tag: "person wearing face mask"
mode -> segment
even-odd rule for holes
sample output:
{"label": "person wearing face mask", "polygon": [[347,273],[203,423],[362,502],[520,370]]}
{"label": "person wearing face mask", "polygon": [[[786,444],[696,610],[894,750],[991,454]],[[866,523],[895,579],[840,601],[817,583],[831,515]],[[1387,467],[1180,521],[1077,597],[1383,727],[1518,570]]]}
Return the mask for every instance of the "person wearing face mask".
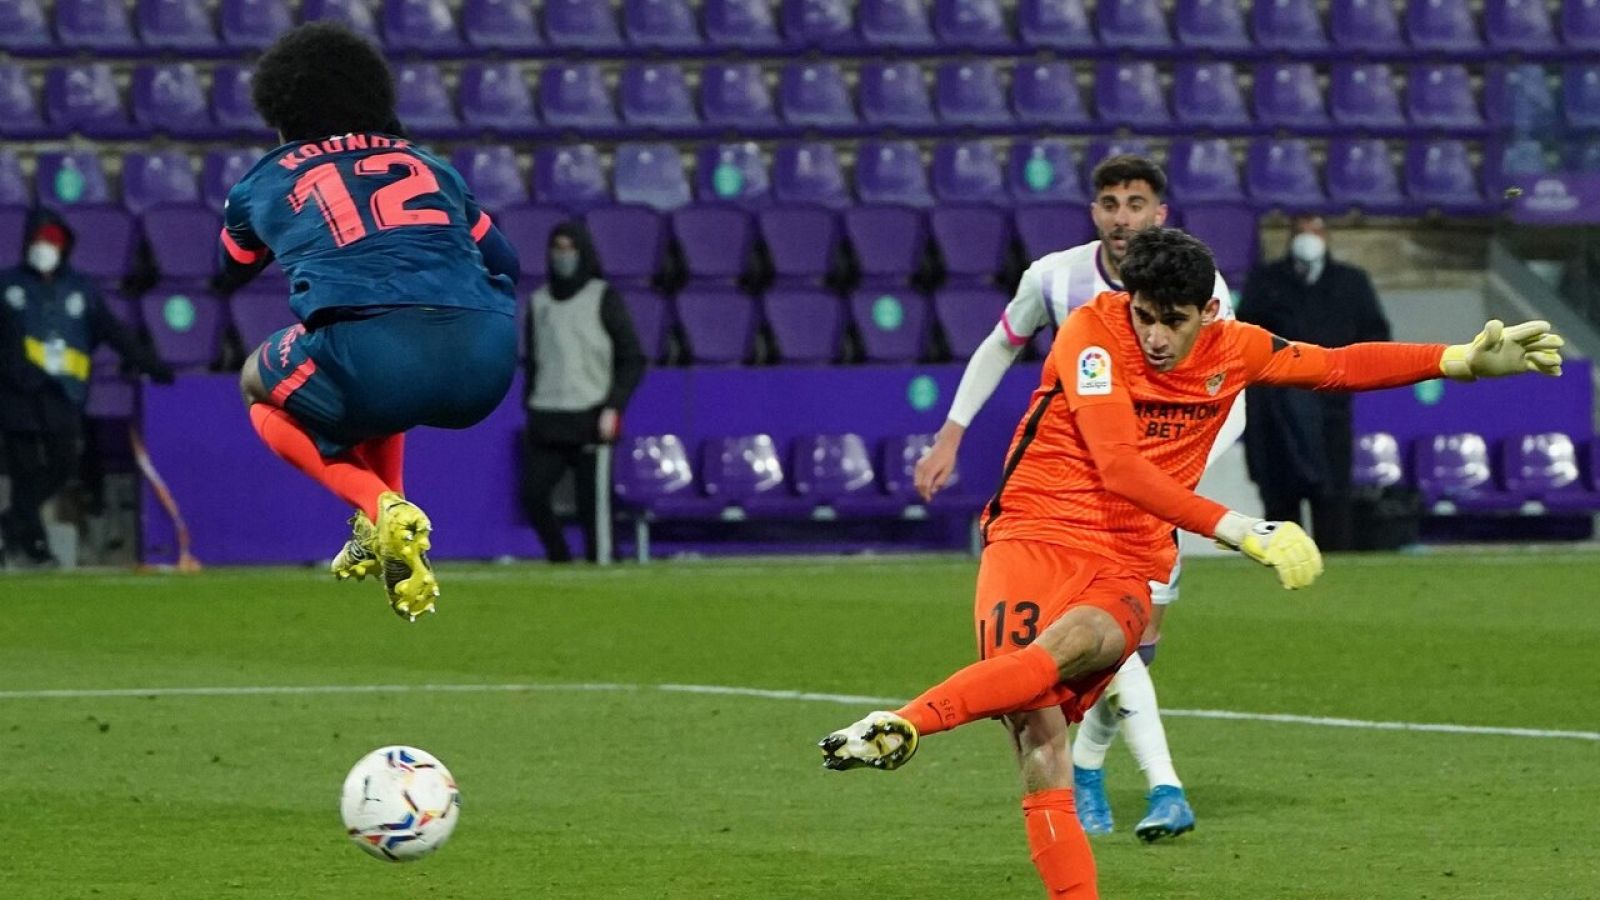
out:
{"label": "person wearing face mask", "polygon": [[[1313,534],[1326,551],[1352,548],[1352,413],[1350,395],[1263,387],[1247,392],[1246,458],[1252,480],[1257,484],[1268,519],[1301,522],[1301,501],[1310,502]],[[1298,215],[1291,220],[1288,253],[1282,258],[1256,267],[1245,283],[1237,316],[1243,321],[1258,325],[1285,339],[1333,347],[1391,339],[1391,331],[1368,274],[1362,268],[1335,260],[1329,254],[1326,224],[1319,215]]]}
{"label": "person wearing face mask", "polygon": [[547,283],[532,294],[529,311],[524,404],[529,418],[521,495],[524,509],[551,562],[566,563],[573,559],[553,503],[554,489],[568,471],[574,472],[576,502],[585,540],[586,559],[597,560],[597,497],[609,488],[609,473],[597,464],[598,446],[614,442],[620,433],[622,413],[643,375],[646,360],[621,295],[601,277],[599,260],[586,228],[572,221],[554,228],[548,244]]}
{"label": "person wearing face mask", "polygon": [[0,516],[0,533],[9,562],[30,566],[55,566],[39,514],[43,505],[68,482],[78,466],[82,416],[88,396],[92,352],[99,343],[110,343],[121,357],[160,384],[172,383],[174,373],[107,309],[95,284],[69,266],[75,236],[63,221],[50,211],[36,210],[26,222],[22,265],[0,272],[0,437],[4,441],[6,468],[11,480],[11,504]]}

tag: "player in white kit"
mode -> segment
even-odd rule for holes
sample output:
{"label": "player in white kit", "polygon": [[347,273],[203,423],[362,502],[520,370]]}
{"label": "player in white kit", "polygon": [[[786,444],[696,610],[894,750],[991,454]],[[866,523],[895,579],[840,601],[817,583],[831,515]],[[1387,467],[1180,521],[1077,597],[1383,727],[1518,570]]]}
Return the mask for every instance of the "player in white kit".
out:
{"label": "player in white kit", "polygon": [[[1166,222],[1166,178],[1159,166],[1139,155],[1116,155],[1101,162],[1092,173],[1091,216],[1101,239],[1041,257],[1030,265],[994,331],[972,355],[934,445],[917,465],[915,476],[917,490],[928,500],[948,482],[964,432],[1025,344],[1041,329],[1057,329],[1071,311],[1103,292],[1120,290],[1119,265],[1134,232]],[[1086,832],[1093,835],[1112,832],[1113,820],[1103,787],[1103,760],[1120,727],[1125,727],[1128,745],[1149,783],[1148,812],[1134,830],[1146,842],[1191,831],[1195,819],[1174,769],[1148,667],[1153,660],[1166,605],[1177,599],[1181,560],[1166,583],[1152,583],[1153,615],[1139,647],[1080,725],[1073,747],[1076,807]],[[1236,403],[1211,449],[1208,464],[1233,444],[1244,431],[1244,403]],[[1234,317],[1229,291],[1219,271],[1214,290],[1224,319]]]}

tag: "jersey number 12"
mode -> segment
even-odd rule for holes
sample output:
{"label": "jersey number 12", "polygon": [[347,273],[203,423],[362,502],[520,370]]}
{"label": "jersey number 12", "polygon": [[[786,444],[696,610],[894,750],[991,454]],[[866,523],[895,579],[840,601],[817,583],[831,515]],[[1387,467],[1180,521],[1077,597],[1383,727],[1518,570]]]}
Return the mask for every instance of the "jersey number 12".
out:
{"label": "jersey number 12", "polygon": [[[360,158],[354,164],[355,174],[362,176],[383,176],[397,167],[407,170],[405,177],[379,188],[372,193],[370,200],[371,219],[379,231],[415,225],[448,225],[450,220],[446,211],[435,209],[410,209],[405,204],[421,196],[438,192],[440,187],[435,175],[420,159],[402,152],[388,152]],[[368,236],[369,231],[343,177],[334,163],[328,162],[310,169],[297,179],[289,199],[295,213],[301,213],[308,203],[315,203],[328,227],[337,247],[345,247]]]}

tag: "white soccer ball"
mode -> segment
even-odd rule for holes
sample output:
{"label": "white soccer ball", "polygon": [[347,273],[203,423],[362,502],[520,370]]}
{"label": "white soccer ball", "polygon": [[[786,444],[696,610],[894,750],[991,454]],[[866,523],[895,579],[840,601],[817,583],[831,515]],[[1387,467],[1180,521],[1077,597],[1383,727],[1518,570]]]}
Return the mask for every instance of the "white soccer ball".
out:
{"label": "white soccer ball", "polygon": [[407,862],[430,855],[447,841],[459,820],[460,795],[454,778],[439,760],[423,750],[405,746],[388,746],[373,751],[356,763],[344,781],[340,810],[347,833],[356,844],[376,858],[394,862]]}

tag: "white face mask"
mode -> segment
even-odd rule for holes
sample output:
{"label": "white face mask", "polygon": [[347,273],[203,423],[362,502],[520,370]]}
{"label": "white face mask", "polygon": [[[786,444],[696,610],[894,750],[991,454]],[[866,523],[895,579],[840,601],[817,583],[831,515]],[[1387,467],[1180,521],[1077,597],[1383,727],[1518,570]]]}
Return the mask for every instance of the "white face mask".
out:
{"label": "white face mask", "polygon": [[29,246],[27,253],[28,265],[36,271],[46,275],[53,274],[60,264],[61,260],[61,249],[52,243],[44,242],[35,242]]}
{"label": "white face mask", "polygon": [[1296,235],[1291,241],[1290,250],[1293,257],[1298,261],[1309,264],[1320,263],[1326,256],[1326,242],[1322,237],[1316,234],[1307,232]]}

